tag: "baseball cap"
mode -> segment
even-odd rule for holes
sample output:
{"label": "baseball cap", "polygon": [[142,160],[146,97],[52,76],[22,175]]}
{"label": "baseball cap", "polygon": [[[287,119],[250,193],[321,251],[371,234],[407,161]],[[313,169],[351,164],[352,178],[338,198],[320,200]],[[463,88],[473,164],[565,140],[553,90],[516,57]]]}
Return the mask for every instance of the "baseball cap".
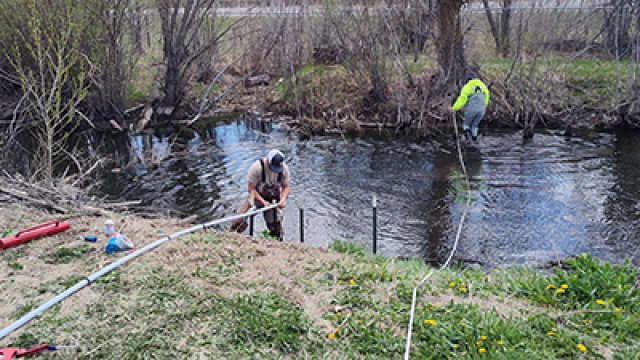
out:
{"label": "baseball cap", "polygon": [[282,152],[276,149],[273,149],[268,153],[267,158],[269,165],[270,170],[276,173],[281,173],[284,169],[283,165],[284,161],[284,156]]}

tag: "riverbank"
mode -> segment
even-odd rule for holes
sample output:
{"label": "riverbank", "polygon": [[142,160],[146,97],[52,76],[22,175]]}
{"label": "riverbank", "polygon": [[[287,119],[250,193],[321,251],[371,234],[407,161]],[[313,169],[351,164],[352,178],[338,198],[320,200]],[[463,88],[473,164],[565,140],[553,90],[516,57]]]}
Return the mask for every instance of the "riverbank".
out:
{"label": "riverbank", "polygon": [[[361,133],[369,129],[377,129],[403,134],[416,134],[429,135],[450,129],[452,125],[448,108],[454,102],[458,89],[441,89],[437,83],[435,61],[426,57],[407,63],[407,74],[389,74],[385,101],[371,100],[370,84],[351,73],[341,64],[326,65],[316,64],[303,67],[291,78],[274,79],[273,83],[255,94],[265,97],[260,101],[269,113],[290,116],[288,123],[310,133],[334,132]],[[617,90],[628,86],[616,80],[616,62],[597,60],[568,60],[552,57],[529,64],[519,64],[515,67],[508,59],[488,59],[479,65],[480,76],[490,88],[491,100],[485,119],[486,127],[516,129],[531,132],[534,128],[559,129],[571,135],[575,132],[608,131],[620,128],[638,128],[640,124],[640,113],[635,102],[622,98]],[[261,109],[249,106],[251,112],[261,114]],[[623,67],[623,78],[628,75],[629,68]]]}
{"label": "riverbank", "polygon": [[[1,342],[23,347],[46,343],[78,346],[77,358],[203,357],[260,358],[402,358],[413,287],[431,269],[421,261],[403,261],[368,256],[363,249],[346,242],[333,242],[331,249],[311,248],[303,245],[235,235],[222,232],[208,232],[177,239],[116,270],[60,304]],[[475,358],[607,358],[632,359],[640,353],[640,311],[637,273],[627,268],[604,264],[583,254],[576,259],[563,262],[563,269],[550,274],[527,268],[514,267],[484,271],[454,267],[437,272],[420,288],[413,333],[412,357]],[[122,256],[103,253],[106,239],[99,237],[104,216],[82,216],[71,219],[71,230],[5,250],[0,254],[1,294],[0,326],[5,326],[88,275]],[[176,219],[150,219],[114,214],[116,224],[126,224],[125,232],[138,248],[189,225]],[[18,204],[0,208],[1,230],[20,229],[49,219],[54,215]],[[94,244],[80,239],[87,234],[98,234],[99,240]]]}

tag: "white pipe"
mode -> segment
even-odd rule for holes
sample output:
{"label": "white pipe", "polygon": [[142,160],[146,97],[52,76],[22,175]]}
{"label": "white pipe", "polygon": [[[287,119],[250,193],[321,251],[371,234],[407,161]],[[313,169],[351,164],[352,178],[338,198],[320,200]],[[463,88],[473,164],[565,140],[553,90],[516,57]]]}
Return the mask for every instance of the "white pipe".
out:
{"label": "white pipe", "polygon": [[84,279],[80,281],[60,294],[23,316],[18,320],[0,331],[0,340],[26,324],[42,313],[85,287],[120,266],[169,241],[182,236],[204,229],[230,221],[248,217],[277,207],[277,203],[269,206],[259,209],[213,221],[183,230],[162,238],[139,249],[122,258],[115,261]]}
{"label": "white pipe", "polygon": [[404,360],[409,360],[410,358],[412,336],[412,332],[417,296],[417,291],[432,275],[435,271],[439,271],[447,267],[457,249],[458,244],[462,233],[462,228],[471,204],[472,197],[470,180],[466,168],[460,145],[460,141],[455,114],[452,114],[456,140],[458,156],[461,168],[465,177],[467,188],[467,197],[464,210],[459,222],[453,247],[448,257],[441,267],[437,270],[432,270],[413,288],[409,324],[408,322],[407,338],[405,348]]}

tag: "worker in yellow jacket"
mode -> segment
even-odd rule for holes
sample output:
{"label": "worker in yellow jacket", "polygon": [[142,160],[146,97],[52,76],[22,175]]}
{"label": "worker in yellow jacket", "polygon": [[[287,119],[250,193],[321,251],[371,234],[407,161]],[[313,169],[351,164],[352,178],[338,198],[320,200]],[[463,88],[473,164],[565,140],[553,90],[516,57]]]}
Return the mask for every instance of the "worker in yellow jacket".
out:
{"label": "worker in yellow jacket", "polygon": [[489,102],[490,93],[486,85],[480,80],[476,74],[472,73],[466,76],[465,84],[462,89],[460,94],[451,109],[454,112],[459,110],[463,107],[465,107],[463,130],[465,138],[468,142],[472,140],[477,143],[479,124],[484,116]]}

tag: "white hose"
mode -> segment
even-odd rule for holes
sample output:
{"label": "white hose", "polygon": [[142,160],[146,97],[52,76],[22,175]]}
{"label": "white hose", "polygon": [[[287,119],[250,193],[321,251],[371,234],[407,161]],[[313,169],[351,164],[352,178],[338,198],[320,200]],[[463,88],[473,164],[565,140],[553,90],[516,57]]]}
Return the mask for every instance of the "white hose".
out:
{"label": "white hose", "polygon": [[162,238],[135,251],[122,258],[115,261],[96,272],[88,276],[52,299],[41,305],[37,308],[31,311],[7,327],[0,331],[0,340],[26,324],[39,315],[53,306],[82,289],[86,286],[120,266],[169,241],[182,236],[201,230],[233,220],[244,218],[270,210],[277,207],[277,203],[260,209],[248,211],[247,213],[239,214],[198,225],[192,227],[175,233]]}
{"label": "white hose", "polygon": [[[457,147],[458,155],[461,167],[467,183],[467,197],[464,210],[458,226],[453,247],[448,257],[442,266],[437,270],[439,271],[447,267],[453,256],[457,248],[461,234],[462,228],[466,218],[471,202],[471,189],[470,182],[462,154],[456,119],[454,113],[453,118]],[[407,338],[404,359],[409,360],[410,354],[412,332],[417,294],[417,289],[424,284],[427,279],[431,277],[435,270],[431,270],[414,288],[412,294],[412,300],[407,334]]]}

